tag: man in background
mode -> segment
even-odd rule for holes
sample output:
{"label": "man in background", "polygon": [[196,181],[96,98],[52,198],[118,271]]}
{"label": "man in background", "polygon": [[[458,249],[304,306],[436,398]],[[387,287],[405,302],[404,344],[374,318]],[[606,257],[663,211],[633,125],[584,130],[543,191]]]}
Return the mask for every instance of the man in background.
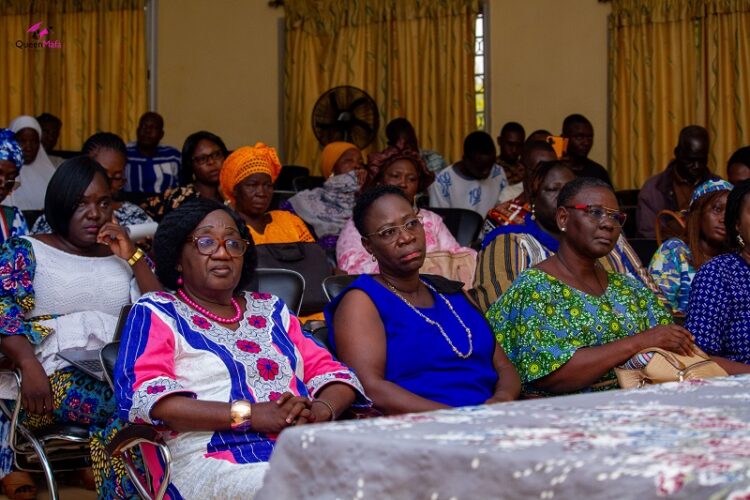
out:
{"label": "man in background", "polygon": [[385,132],[388,146],[393,146],[408,147],[418,152],[424,161],[429,170],[436,173],[445,168],[447,164],[444,158],[436,151],[420,149],[414,127],[406,118],[395,118],[389,122],[386,126]]}
{"label": "man in background", "polygon": [[567,153],[563,159],[578,177],[591,177],[598,178],[607,183],[612,185],[610,177],[607,171],[603,166],[588,158],[593,145],[594,133],[593,126],[587,118],[579,114],[571,114],[563,120],[562,137],[568,139]]}
{"label": "man in background", "polygon": [[522,125],[516,122],[507,122],[502,128],[497,140],[499,151],[497,162],[504,170],[509,184],[512,185],[522,182],[524,175],[524,170],[519,160],[521,155],[525,140],[525,131]]}

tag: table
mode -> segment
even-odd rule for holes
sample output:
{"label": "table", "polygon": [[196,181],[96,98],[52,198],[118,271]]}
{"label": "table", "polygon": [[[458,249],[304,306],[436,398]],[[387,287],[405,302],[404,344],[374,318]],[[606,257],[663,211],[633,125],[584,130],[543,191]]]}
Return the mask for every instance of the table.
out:
{"label": "table", "polygon": [[750,375],[651,386],[640,390],[621,390],[447,410],[385,418],[317,424],[287,429],[281,434],[259,498],[376,499],[567,498],[750,498]]}

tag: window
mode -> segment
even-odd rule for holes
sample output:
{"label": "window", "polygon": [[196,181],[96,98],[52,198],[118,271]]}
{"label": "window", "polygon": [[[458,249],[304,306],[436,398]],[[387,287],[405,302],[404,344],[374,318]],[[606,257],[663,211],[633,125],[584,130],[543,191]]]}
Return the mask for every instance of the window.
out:
{"label": "window", "polygon": [[485,82],[485,56],[484,17],[481,11],[477,16],[475,23],[475,42],[474,46],[475,60],[474,64],[475,104],[476,126],[478,130],[484,130],[486,123],[486,105]]}

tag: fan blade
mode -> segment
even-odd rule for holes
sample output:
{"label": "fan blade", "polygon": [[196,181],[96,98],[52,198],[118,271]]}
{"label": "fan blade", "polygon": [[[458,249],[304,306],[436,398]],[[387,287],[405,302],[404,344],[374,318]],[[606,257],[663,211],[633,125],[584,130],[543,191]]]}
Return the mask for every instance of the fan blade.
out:
{"label": "fan blade", "polygon": [[373,129],[370,123],[364,121],[357,118],[354,118],[351,123],[351,128],[358,127],[362,129],[369,135],[373,134]]}
{"label": "fan blade", "polygon": [[329,103],[333,111],[333,115],[335,116],[339,114],[340,112],[340,108],[338,104],[338,100],[335,92],[330,92],[328,98],[329,96]]}
{"label": "fan blade", "polygon": [[348,108],[353,113],[355,109],[365,104],[369,105],[370,101],[371,102],[370,98],[366,97],[359,97],[351,102]]}

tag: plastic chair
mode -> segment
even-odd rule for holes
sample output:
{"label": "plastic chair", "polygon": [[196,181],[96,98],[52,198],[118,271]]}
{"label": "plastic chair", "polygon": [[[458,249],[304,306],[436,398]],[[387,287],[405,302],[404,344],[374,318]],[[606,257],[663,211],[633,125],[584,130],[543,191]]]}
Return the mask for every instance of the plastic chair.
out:
{"label": "plastic chair", "polygon": [[328,300],[330,301],[337,296],[347,287],[357,279],[360,275],[335,275],[327,277],[323,280],[322,284],[324,292]]}
{"label": "plastic chair", "polygon": [[298,192],[315,188],[323,186],[326,180],[326,178],[322,176],[306,176],[304,177],[297,177],[292,180],[293,187],[295,192]]}
{"label": "plastic chair", "polygon": [[270,293],[279,297],[284,301],[287,306],[295,315],[299,315],[299,313],[305,289],[305,279],[301,274],[292,270],[284,269],[257,268],[256,273],[257,283],[254,289],[260,292]]}
{"label": "plastic chair", "polygon": [[662,210],[656,216],[655,233],[657,245],[659,245],[666,240],[675,237],[680,237],[684,235],[686,227],[686,222],[683,214],[682,213],[669,210]]}
{"label": "plastic chair", "polygon": [[438,208],[430,207],[429,210],[441,216],[445,224],[461,246],[466,247],[470,247],[475,240],[477,239],[483,223],[483,217],[471,210],[455,208]]}
{"label": "plastic chair", "polygon": [[309,170],[307,167],[295,165],[284,165],[281,170],[274,184],[274,189],[280,190],[293,191],[293,179],[299,177],[305,177],[309,176]]}
{"label": "plastic chair", "polygon": [[[162,500],[168,487],[171,474],[171,452],[163,440],[160,432],[150,425],[128,423],[120,430],[110,443],[106,450],[109,456],[122,458],[128,475],[142,500]],[[133,463],[128,452],[132,449],[145,445],[153,445],[161,455],[161,462],[164,468],[159,488],[155,490],[149,471],[147,469],[145,476],[140,474]],[[116,341],[105,345],[100,351],[100,361],[103,367],[106,379],[114,391],[114,368],[119,352],[120,342]]]}
{"label": "plastic chair", "polygon": [[269,205],[269,210],[277,210],[283,202],[287,200],[296,194],[296,191],[286,190],[274,190],[271,201]]}

